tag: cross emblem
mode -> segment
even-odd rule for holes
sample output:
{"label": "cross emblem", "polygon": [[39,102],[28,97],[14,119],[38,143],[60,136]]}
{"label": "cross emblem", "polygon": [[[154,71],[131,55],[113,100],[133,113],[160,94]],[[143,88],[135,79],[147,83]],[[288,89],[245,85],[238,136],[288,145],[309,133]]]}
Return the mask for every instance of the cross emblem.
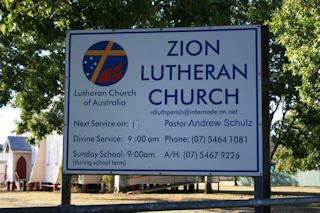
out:
{"label": "cross emblem", "polygon": [[87,56],[101,56],[101,57],[95,70],[90,80],[93,83],[95,83],[99,74],[101,71],[103,65],[107,59],[108,56],[125,56],[126,54],[124,50],[111,50],[114,43],[115,42],[110,41],[105,49],[106,50],[87,50],[85,54]]}

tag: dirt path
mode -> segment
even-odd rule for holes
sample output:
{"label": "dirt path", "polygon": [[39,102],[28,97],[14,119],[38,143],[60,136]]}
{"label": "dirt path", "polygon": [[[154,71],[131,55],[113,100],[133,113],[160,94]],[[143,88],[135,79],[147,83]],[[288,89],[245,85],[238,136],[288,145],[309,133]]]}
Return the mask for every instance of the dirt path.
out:
{"label": "dirt path", "polygon": [[[185,193],[181,192],[177,193],[159,193],[137,194],[101,194],[79,193],[73,193],[71,199],[73,205],[96,205],[119,204],[141,203],[158,202],[168,202],[191,201],[220,200],[230,200],[253,199],[253,187],[237,186],[220,186],[220,193],[215,190],[213,194],[193,193]],[[61,204],[61,192],[14,192],[1,190],[0,193],[0,208],[17,207],[51,206],[56,206]],[[272,187],[272,198],[299,197],[304,197],[315,196],[320,197],[320,187]],[[273,208],[272,212],[290,213],[307,212],[320,212],[320,203],[316,204],[300,206],[280,206]],[[254,208],[242,208],[238,209],[218,209],[183,211],[178,212],[228,212],[232,213],[245,212],[254,212]]]}

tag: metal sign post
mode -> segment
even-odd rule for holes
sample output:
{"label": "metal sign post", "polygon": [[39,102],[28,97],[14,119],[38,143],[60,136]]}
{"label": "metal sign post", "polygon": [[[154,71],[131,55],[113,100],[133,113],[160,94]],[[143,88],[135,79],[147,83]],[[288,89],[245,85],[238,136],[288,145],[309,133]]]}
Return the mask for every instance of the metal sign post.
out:
{"label": "metal sign post", "polygon": [[[270,134],[269,111],[269,53],[269,31],[267,26],[262,26],[261,37],[261,42],[262,52],[261,50],[262,58],[262,117],[263,142],[263,176],[255,176],[255,183],[254,187],[255,191],[255,199],[269,199],[271,194],[270,189]],[[255,212],[260,213],[270,213],[270,206],[264,206],[260,207],[255,207]]]}
{"label": "metal sign post", "polygon": [[63,174],[62,177],[62,191],[61,204],[64,205],[70,205],[71,203],[71,185],[72,187],[71,179],[71,175],[67,174]]}

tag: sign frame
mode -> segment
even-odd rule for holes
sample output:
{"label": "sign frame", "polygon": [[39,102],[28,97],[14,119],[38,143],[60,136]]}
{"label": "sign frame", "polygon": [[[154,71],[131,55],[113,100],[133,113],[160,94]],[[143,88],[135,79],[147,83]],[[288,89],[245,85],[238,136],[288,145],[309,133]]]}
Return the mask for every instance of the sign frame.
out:
{"label": "sign frame", "polygon": [[[91,31],[83,30],[73,30],[67,32],[66,51],[66,70],[65,93],[65,118],[64,141],[64,147],[63,170],[64,174],[113,174],[136,175],[138,174],[143,175],[215,175],[246,176],[261,176],[263,168],[262,133],[262,79],[261,36],[261,25],[251,25],[249,26],[227,26],[211,27],[189,28],[176,28],[133,30],[89,30]],[[257,168],[253,170],[246,170],[242,169],[236,170],[186,170],[187,169],[181,170],[177,169],[173,170],[153,169],[146,170],[144,169],[113,169],[109,170],[89,169],[85,168],[81,169],[73,169],[68,166],[69,158],[69,154],[70,145],[69,147],[70,133],[70,92],[73,90],[70,87],[70,80],[72,77],[70,64],[72,63],[70,57],[72,46],[72,36],[81,35],[110,34],[114,35],[121,34],[130,34],[175,33],[204,32],[206,31],[211,32],[215,31],[219,32],[224,31],[232,32],[233,31],[253,31],[255,35],[255,52],[256,74],[255,72],[256,98],[255,102],[256,108],[256,131],[257,135],[256,148],[256,154]]]}

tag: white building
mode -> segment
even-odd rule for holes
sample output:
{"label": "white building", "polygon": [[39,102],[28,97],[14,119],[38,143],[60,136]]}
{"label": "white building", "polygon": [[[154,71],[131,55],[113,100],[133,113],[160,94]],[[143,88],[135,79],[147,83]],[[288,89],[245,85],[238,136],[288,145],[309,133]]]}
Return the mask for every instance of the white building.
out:
{"label": "white building", "polygon": [[7,164],[8,154],[4,153],[0,153],[0,185],[5,185],[6,181]]}
{"label": "white building", "polygon": [[35,160],[34,164],[29,181],[31,188],[33,183],[38,185],[36,186],[44,185],[49,186],[53,186],[59,183],[58,177],[60,168],[61,167],[63,146],[63,136],[56,133],[54,133],[46,137],[41,141]]}
{"label": "white building", "polygon": [[11,183],[14,190],[15,186],[15,181],[19,180],[24,182],[24,187],[26,190],[26,184],[29,180],[33,166],[34,158],[36,154],[36,149],[31,146],[26,141],[26,137],[14,136],[8,136],[5,146],[4,151],[8,156],[7,165],[6,178],[8,185],[8,190]]}

